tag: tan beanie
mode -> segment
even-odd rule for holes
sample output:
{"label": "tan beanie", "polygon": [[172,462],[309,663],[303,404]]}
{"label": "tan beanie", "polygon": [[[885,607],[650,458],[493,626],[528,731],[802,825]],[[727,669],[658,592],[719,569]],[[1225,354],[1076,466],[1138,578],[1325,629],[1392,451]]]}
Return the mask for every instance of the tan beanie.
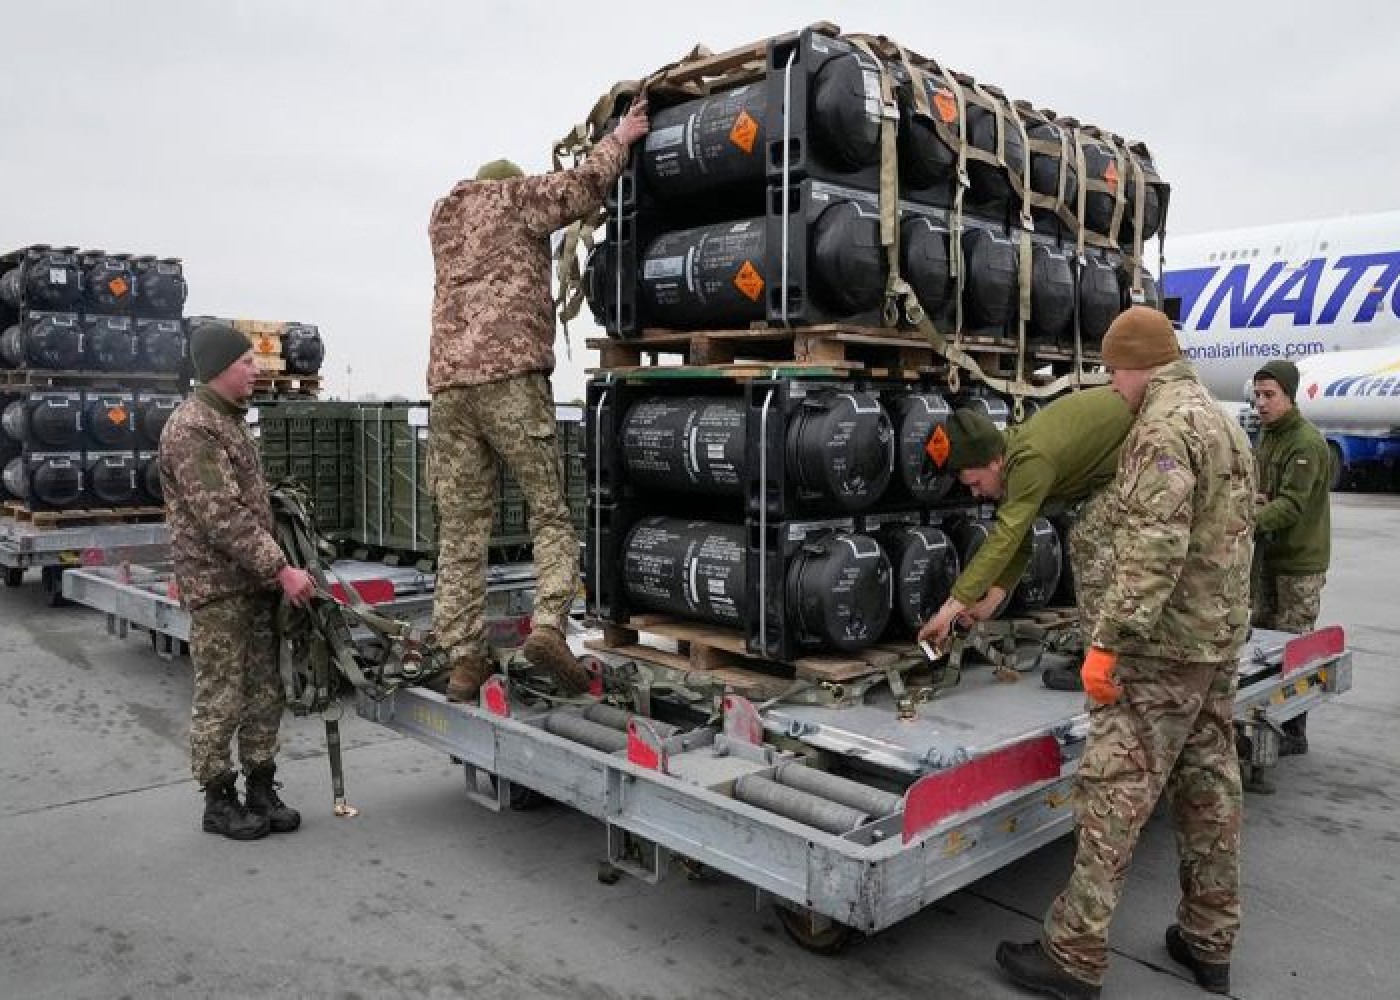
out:
{"label": "tan beanie", "polygon": [[1137,370],[1154,368],[1181,359],[1182,355],[1172,323],[1164,313],[1146,306],[1135,305],[1120,314],[1112,323],[1102,340],[1102,355],[1105,365],[1114,369]]}

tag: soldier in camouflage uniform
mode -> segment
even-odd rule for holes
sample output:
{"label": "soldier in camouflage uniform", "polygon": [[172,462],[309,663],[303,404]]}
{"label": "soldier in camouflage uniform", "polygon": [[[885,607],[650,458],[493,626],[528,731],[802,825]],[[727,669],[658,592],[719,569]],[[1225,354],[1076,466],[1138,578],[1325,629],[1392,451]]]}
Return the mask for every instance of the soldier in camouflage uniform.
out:
{"label": "soldier in camouflage uniform", "polygon": [[[1330,482],[1331,460],[1328,444],[1319,431],[1300,414],[1295,402],[1300,373],[1292,362],[1280,360],[1267,363],[1254,376],[1255,407],[1261,419],[1262,431],[1255,455],[1260,492],[1256,517],[1257,545],[1253,624],[1258,627],[1298,633],[1314,629],[1320,610],[1320,600],[1330,562]],[[1305,713],[1284,723],[1280,754],[1306,754],[1308,747],[1306,732],[1307,717]],[[1272,787],[1261,775],[1250,787],[1254,791],[1270,791]]]}
{"label": "soldier in camouflage uniform", "polygon": [[[1051,402],[1024,424],[1001,432],[987,417],[973,410],[960,410],[932,434],[925,449],[941,471],[952,472],[978,497],[999,500],[995,524],[988,538],[954,584],[949,598],[921,629],[919,639],[941,643],[958,617],[986,620],[997,613],[1022,576],[1031,554],[1030,530],[1035,519],[1084,503],[1070,535],[1070,553],[1082,619],[1092,621],[1099,596],[1109,583],[1103,553],[1111,550],[1110,507],[1098,499],[1116,471],[1119,449],[1134,419],[1124,400],[1108,386],[1078,391]],[[1043,676],[1048,687],[1080,690],[1078,667],[1047,669]]]}
{"label": "soldier in camouflage uniform", "polygon": [[1107,964],[1107,934],[1137,838],[1164,790],[1176,828],[1182,898],[1165,940],[1171,957],[1191,970],[1202,989],[1228,993],[1230,956],[1240,920],[1239,859],[1242,793],[1234,746],[1232,714],[1240,649],[1247,636],[1255,480],[1249,444],[1242,431],[1212,400],[1180,353],[1170,321],[1158,311],[1135,306],[1115,320],[1102,345],[1116,388],[1139,415],[1123,446],[1111,496],[1116,507],[1115,574],[1101,604],[1083,671],[1085,688],[1094,704],[1086,746],[1075,779],[1077,854],[1070,883],[1050,908],[1040,941],[1000,945],[996,960],[1020,985],[1059,998],[1098,998]]}
{"label": "soldier in camouflage uniform", "polygon": [[492,669],[485,641],[486,558],[500,461],[512,472],[527,501],[537,579],[533,627],[523,651],[531,663],[554,674],[565,691],[580,692],[589,680],[564,641],[567,616],[578,590],[578,545],[566,504],[549,377],[554,367],[554,319],[550,291],[551,233],[596,210],[624,167],[630,146],[648,131],[645,100],[636,102],[611,134],[602,140],[583,163],[571,170],[527,178],[508,160],[485,164],[473,180],[460,182],[433,207],[429,228],[436,274],[428,384],[432,399],[429,441],[430,481],[439,512],[439,566],[434,613],[434,632],[454,663],[446,694],[451,701],[472,700]]}
{"label": "soldier in camouflage uniform", "polygon": [[[183,604],[190,609],[194,689],[191,730],[192,770],[206,797],[203,830],[242,840],[296,830],[301,817],[278,797],[274,760],[284,697],[273,632],[273,615],[279,591],[295,604],[304,604],[314,593],[314,582],[304,570],[290,567],[274,537],[271,509],[255,443],[244,420],[257,370],[248,338],[224,323],[198,325],[191,337],[191,355],[200,386],[172,415],[160,436],[159,459],[176,581]],[[246,803],[238,798],[230,751],[235,736],[246,780]]]}

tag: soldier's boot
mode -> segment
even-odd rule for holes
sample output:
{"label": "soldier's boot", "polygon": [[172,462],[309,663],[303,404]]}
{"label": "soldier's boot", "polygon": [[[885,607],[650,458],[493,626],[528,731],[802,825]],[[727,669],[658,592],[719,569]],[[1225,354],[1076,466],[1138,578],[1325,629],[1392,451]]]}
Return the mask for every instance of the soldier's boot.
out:
{"label": "soldier's boot", "polygon": [[1042,679],[1045,686],[1053,690],[1077,692],[1084,690],[1079,664],[1056,667],[1047,667],[1042,674]]}
{"label": "soldier's boot", "polygon": [[1269,769],[1241,762],[1242,787],[1245,792],[1260,795],[1274,795],[1278,789],[1269,774]]}
{"label": "soldier's boot", "polygon": [[523,652],[527,660],[534,666],[552,674],[566,694],[575,695],[586,691],[590,682],[590,677],[571,651],[563,634],[559,629],[547,626],[538,626],[532,630],[523,647]]}
{"label": "soldier's boot", "polygon": [[204,832],[219,834],[231,839],[243,841],[259,839],[267,835],[270,828],[267,818],[247,809],[239,799],[235,785],[236,773],[227,772],[204,785],[205,807],[202,824]]}
{"label": "soldier's boot", "polygon": [[1279,756],[1300,755],[1308,754],[1307,723],[1307,714],[1304,713],[1281,724],[1282,736],[1280,740],[1279,751]]}
{"label": "soldier's boot", "polygon": [[446,691],[446,699],[451,702],[466,702],[475,700],[481,687],[493,672],[493,666],[489,658],[484,653],[471,653],[457,659],[450,674]]}
{"label": "soldier's boot", "polygon": [[997,963],[1017,985],[1033,992],[1060,1000],[1097,1000],[1101,994],[1101,986],[1077,978],[1061,967],[1047,954],[1039,941],[1021,944],[1009,942],[999,944],[996,954]]}
{"label": "soldier's boot", "polygon": [[283,802],[276,790],[282,786],[275,780],[275,763],[269,762],[251,768],[246,777],[246,805],[249,811],[267,819],[271,832],[281,833],[292,832],[298,829],[301,821],[300,813]]}
{"label": "soldier's boot", "polygon": [[1175,961],[1191,970],[1198,985],[1205,991],[1216,994],[1228,994],[1230,990],[1230,963],[1216,963],[1204,961],[1194,954],[1179,925],[1174,924],[1166,931],[1166,944],[1169,954]]}

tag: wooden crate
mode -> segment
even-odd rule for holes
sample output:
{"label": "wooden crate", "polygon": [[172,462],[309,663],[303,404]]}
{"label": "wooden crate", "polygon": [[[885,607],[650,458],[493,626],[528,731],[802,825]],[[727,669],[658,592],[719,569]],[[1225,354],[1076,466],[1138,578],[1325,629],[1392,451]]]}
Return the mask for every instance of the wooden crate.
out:
{"label": "wooden crate", "polygon": [[39,529],[77,527],[156,521],[162,520],[165,515],[164,507],[155,506],[119,508],[91,508],[72,510],[32,510],[25,504],[7,501],[3,506],[4,513],[18,522],[30,524]]}

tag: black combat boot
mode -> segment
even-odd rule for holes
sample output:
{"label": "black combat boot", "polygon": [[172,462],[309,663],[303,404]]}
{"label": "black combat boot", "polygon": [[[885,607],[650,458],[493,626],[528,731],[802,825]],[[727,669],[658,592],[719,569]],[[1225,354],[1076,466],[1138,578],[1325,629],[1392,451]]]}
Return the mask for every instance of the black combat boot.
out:
{"label": "black combat boot", "polygon": [[239,799],[235,786],[236,773],[227,772],[204,785],[206,802],[202,828],[206,832],[220,834],[231,839],[244,841],[262,838],[269,832],[269,823],[266,817],[249,810]]}
{"label": "black combat boot", "polygon": [[1166,944],[1169,954],[1175,961],[1191,970],[1198,985],[1207,992],[1224,995],[1230,992],[1230,963],[1216,963],[1204,961],[1197,957],[1186,940],[1180,926],[1174,924],[1166,931]]}
{"label": "black combat boot", "polygon": [[1045,686],[1054,690],[1075,692],[1084,690],[1079,664],[1057,667],[1047,667],[1042,674],[1042,679]]}
{"label": "black combat boot", "polygon": [[267,821],[272,832],[282,833],[296,831],[299,827],[301,818],[299,812],[283,803],[277,792],[280,783],[275,782],[275,764],[270,761],[252,768],[246,775],[246,802],[249,810]]}
{"label": "black combat boot", "polygon": [[1044,950],[1039,941],[1021,944],[1003,941],[996,951],[996,961],[1014,982],[1025,989],[1059,1000],[1098,1000],[1101,994],[1101,987],[1075,977],[1058,965]]}

